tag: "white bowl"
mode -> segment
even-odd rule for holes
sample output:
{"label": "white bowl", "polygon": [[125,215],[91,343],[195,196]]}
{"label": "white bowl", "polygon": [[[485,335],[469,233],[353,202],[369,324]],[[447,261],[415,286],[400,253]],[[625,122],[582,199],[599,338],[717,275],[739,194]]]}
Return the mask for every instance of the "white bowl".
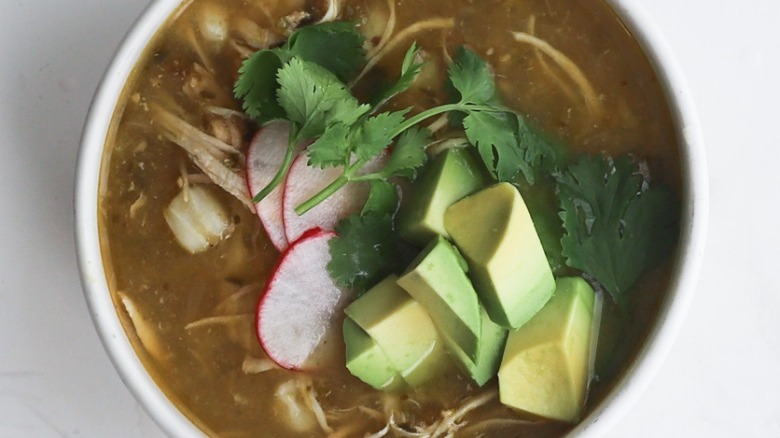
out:
{"label": "white bowl", "polygon": [[[602,403],[574,429],[572,435],[593,436],[601,434],[630,407],[650,381],[666,356],[680,327],[692,297],[703,254],[708,212],[708,186],[705,155],[698,121],[690,93],[672,52],[639,3],[631,0],[610,0],[609,2],[638,40],[655,68],[670,105],[680,141],[683,175],[683,207],[679,259],[673,273],[669,291],[646,341],[633,363]],[[98,185],[103,149],[116,103],[136,62],[157,30],[177,7],[182,0],[155,0],[149,5],[126,36],[96,92],[83,132],[76,179],[75,216],[78,258],[85,295],[94,322],[101,340],[124,383],[159,426],[170,436],[203,436],[202,432],[180,411],[168,399],[152,379],[135,353],[121,324],[109,292],[98,236]]]}

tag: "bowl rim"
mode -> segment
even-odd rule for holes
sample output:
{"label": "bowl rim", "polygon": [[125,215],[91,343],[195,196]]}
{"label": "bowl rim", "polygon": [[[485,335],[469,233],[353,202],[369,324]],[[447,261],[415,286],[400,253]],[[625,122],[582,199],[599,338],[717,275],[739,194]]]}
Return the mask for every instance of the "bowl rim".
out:
{"label": "bowl rim", "polygon": [[[606,432],[636,401],[655,375],[671,348],[692,300],[704,252],[709,206],[707,167],[700,125],[693,100],[681,69],[672,50],[642,4],[632,0],[606,0],[639,43],[653,66],[664,91],[678,132],[683,172],[683,203],[680,244],[668,294],[644,343],[634,360],[597,408],[572,430],[571,435],[598,436]],[[136,354],[123,328],[110,294],[99,240],[98,215],[99,180],[104,146],[117,102],[138,58],[163,24],[192,0],[151,0],[124,37],[94,95],[82,133],[75,180],[74,209],[77,258],[84,294],[92,319],[104,348],[124,384],[159,427],[169,436],[205,436],[204,432],[173,404],[153,380]]]}
{"label": "bowl rim", "polygon": [[103,151],[118,100],[137,60],[143,53],[160,28],[175,12],[193,0],[151,0],[124,36],[97,89],[91,103],[82,133],[75,180],[74,210],[77,259],[83,288],[88,308],[102,344],[122,381],[147,413],[167,436],[205,436],[204,432],[168,399],[152,378],[135,352],[121,324],[118,312],[111,297],[100,247],[98,221],[99,212],[98,205],[100,172],[103,160]]}

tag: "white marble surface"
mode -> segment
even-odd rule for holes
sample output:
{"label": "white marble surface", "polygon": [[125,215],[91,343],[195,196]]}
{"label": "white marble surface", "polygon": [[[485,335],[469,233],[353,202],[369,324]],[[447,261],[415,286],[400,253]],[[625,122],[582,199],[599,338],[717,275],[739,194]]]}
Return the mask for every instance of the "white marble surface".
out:
{"label": "white marble surface", "polygon": [[[0,259],[0,437],[153,437],[162,435],[124,387],[98,342],[83,300],[76,269],[72,225],[72,187],[80,130],[92,93],[121,37],[147,0],[2,0],[0,15]],[[615,437],[699,436],[720,437],[780,436],[780,278],[777,274],[780,206],[780,130],[778,126],[780,95],[780,36],[776,33],[780,2],[764,0],[746,0],[738,3],[721,0],[643,0],[678,55],[699,108],[707,147],[711,184],[711,214],[709,240],[702,275],[693,306],[667,361],[634,408],[609,434]]]}

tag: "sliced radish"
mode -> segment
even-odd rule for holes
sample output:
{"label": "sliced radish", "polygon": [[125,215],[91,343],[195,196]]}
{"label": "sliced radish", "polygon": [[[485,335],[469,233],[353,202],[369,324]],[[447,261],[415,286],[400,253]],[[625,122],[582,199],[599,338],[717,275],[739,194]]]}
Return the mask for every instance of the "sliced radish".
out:
{"label": "sliced radish", "polygon": [[[285,154],[289,139],[289,122],[283,121],[272,122],[261,128],[251,141],[247,154],[246,171],[248,188],[252,197],[256,196],[273,178],[281,165]],[[256,211],[272,243],[279,251],[283,251],[287,248],[289,243],[285,234],[283,221],[282,204],[283,184],[280,184],[262,200],[255,204]],[[298,150],[302,149],[303,144],[298,146]]]}
{"label": "sliced radish", "polygon": [[[341,219],[359,212],[367,199],[370,184],[364,182],[347,184],[320,204],[304,214],[299,216],[294,209],[312,197],[341,175],[342,168],[330,168],[322,169],[308,166],[305,154],[301,153],[294,161],[288,174],[283,195],[283,208],[284,228],[288,241],[295,241],[306,231],[313,228],[320,228],[326,230],[333,230]],[[382,167],[387,159],[387,154],[383,154],[364,166],[364,172],[372,172]]]}
{"label": "sliced radish", "polygon": [[335,286],[326,268],[330,260],[328,241],[336,234],[316,229],[306,233],[285,252],[272,275],[257,309],[257,336],[269,357],[283,368],[298,370],[310,370],[335,365],[342,350],[338,341],[343,317],[342,309],[351,297],[351,293]]}

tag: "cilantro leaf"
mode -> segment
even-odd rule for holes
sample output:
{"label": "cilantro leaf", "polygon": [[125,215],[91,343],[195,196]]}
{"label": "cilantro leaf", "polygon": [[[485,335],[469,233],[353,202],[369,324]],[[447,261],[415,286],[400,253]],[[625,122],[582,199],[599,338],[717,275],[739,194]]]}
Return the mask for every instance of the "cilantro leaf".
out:
{"label": "cilantro leaf", "polygon": [[651,187],[629,157],[622,157],[614,161],[603,156],[583,156],[564,172],[557,175],[559,197],[565,234],[561,240],[564,256],[568,265],[586,272],[602,284],[616,302],[621,302],[624,296],[644,271],[657,263],[673,248],[678,235],[679,203],[671,191],[663,187]]}
{"label": "cilantro leaf", "polygon": [[389,177],[394,175],[403,176],[410,180],[414,180],[416,176],[416,170],[423,166],[427,160],[427,155],[425,151],[426,146],[430,143],[431,132],[426,128],[413,127],[401,134],[396,143],[385,167],[382,171],[383,177]]}
{"label": "cilantro leaf", "polygon": [[362,214],[394,215],[398,206],[398,192],[396,186],[384,180],[372,180],[367,201],[362,210]]}
{"label": "cilantro leaf", "polygon": [[331,276],[340,286],[352,288],[359,293],[364,291],[390,273],[402,269],[411,258],[410,249],[395,234],[392,216],[388,214],[381,215],[372,213],[361,215],[353,215],[341,221],[336,229],[337,236],[329,241],[331,260],[328,265],[328,269]]}
{"label": "cilantro leaf", "polygon": [[284,46],[272,49],[260,50],[245,60],[239,70],[239,77],[234,87],[234,94],[236,98],[243,101],[243,109],[251,118],[262,124],[274,119],[284,118],[286,114],[277,101],[277,92],[280,86],[277,81],[278,70],[294,57],[317,64],[332,73],[343,82],[349,81],[365,64],[364,38],[357,30],[354,23],[346,22],[335,22],[310,25],[299,29],[291,35]]}
{"label": "cilantro leaf", "polygon": [[357,29],[354,22],[328,22],[303,27],[292,34],[284,47],[290,58],[297,57],[303,60],[316,63],[331,72],[343,82],[349,82],[362,69],[366,62],[366,53],[364,47],[364,37]]}
{"label": "cilantro leaf", "polygon": [[304,61],[299,58],[293,58],[278,71],[278,81],[280,85],[278,92],[278,100],[280,105],[286,111],[288,119],[297,126],[296,138],[301,139],[307,139],[317,137],[323,134],[328,126],[338,123],[349,125],[353,123],[370,109],[367,105],[360,105],[344,84],[331,72],[315,63]]}
{"label": "cilantro leaf", "polygon": [[454,62],[449,68],[449,83],[459,94],[459,99],[461,103],[470,103],[479,104],[492,102],[496,95],[496,90],[495,81],[493,76],[484,60],[480,58],[477,54],[461,45],[457,51]]}
{"label": "cilantro leaf", "polygon": [[410,110],[406,109],[401,111],[381,113],[367,119],[357,127],[353,134],[351,141],[355,155],[360,159],[367,161],[374,157],[378,156],[393,140],[393,133],[404,120],[404,116]]}
{"label": "cilantro leaf", "polygon": [[309,158],[308,165],[321,168],[342,166],[346,164],[350,157],[350,145],[347,138],[350,131],[349,127],[340,123],[331,126],[315,141],[307,147],[307,154]]}
{"label": "cilantro leaf", "polygon": [[466,135],[470,142],[477,147],[480,156],[493,177],[501,181],[514,182],[519,171],[528,183],[533,185],[540,170],[550,172],[557,168],[562,159],[559,152],[560,145],[543,133],[523,116],[508,109],[503,110],[499,107],[496,111],[469,111],[463,120]]}
{"label": "cilantro leaf", "polygon": [[515,131],[518,145],[522,152],[524,160],[529,165],[529,169],[521,168],[527,181],[532,184],[534,183],[535,175],[529,170],[534,169],[548,172],[552,172],[560,168],[564,159],[564,145],[544,132],[536,125],[531,122],[526,118],[519,114],[515,113],[516,119]]}
{"label": "cilantro leaf", "polygon": [[523,173],[530,173],[529,164],[525,161],[515,135],[514,117],[508,113],[475,111],[467,114],[463,121],[466,135],[470,142],[477,147],[480,156],[491,174],[500,181],[513,181],[518,171],[522,169]]}
{"label": "cilantro leaf", "polygon": [[234,86],[234,96],[243,102],[243,108],[247,115],[261,124],[274,119],[284,118],[287,114],[277,101],[277,91],[279,86],[276,80],[277,72],[283,65],[278,50],[263,50],[257,52],[244,61],[239,70],[239,77]]}
{"label": "cilantro leaf", "polygon": [[376,103],[375,107],[379,107],[397,95],[402,93],[407,90],[413,83],[423,66],[422,62],[415,62],[418,56],[420,50],[415,41],[407,51],[404,57],[399,78],[392,86],[382,92]]}

